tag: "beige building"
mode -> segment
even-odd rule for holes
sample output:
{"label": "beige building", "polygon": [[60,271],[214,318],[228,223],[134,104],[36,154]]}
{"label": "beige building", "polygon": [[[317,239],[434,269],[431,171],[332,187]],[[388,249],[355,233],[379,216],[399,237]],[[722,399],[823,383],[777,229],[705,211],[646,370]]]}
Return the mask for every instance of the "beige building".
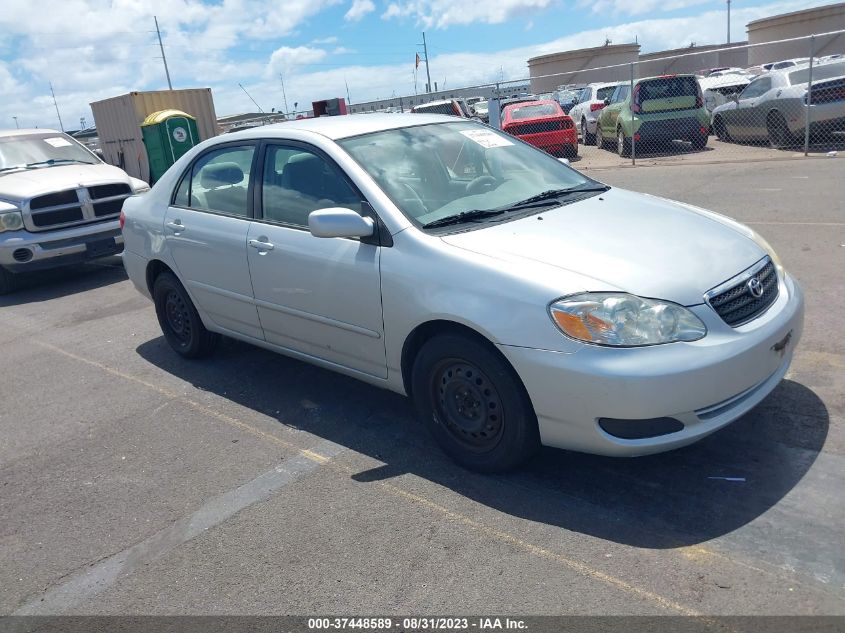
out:
{"label": "beige building", "polygon": [[[840,30],[845,30],[845,2],[839,3],[770,17],[754,21],[747,25],[748,41],[751,46],[749,50],[749,65],[756,65],[779,60],[810,56],[810,41],[806,36]],[[845,32],[834,35],[816,37],[814,43],[814,56],[818,57],[837,53],[845,54]],[[796,41],[765,44],[789,38],[806,38]]]}
{"label": "beige building", "polygon": [[[640,45],[636,44],[624,44],[622,45],[611,45],[556,53],[535,57],[528,60],[531,91],[536,94],[553,91],[559,85],[574,83],[584,83],[604,81],[613,81],[630,78],[629,63],[638,61]],[[598,70],[583,70],[601,68]]]}

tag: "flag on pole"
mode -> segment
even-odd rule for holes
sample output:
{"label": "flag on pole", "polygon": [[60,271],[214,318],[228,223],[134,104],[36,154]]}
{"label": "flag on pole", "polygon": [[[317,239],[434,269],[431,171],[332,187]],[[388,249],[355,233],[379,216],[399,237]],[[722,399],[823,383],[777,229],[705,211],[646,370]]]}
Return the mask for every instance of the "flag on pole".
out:
{"label": "flag on pole", "polygon": [[416,68],[418,68],[421,60],[419,55],[417,52],[416,57],[415,69]]}

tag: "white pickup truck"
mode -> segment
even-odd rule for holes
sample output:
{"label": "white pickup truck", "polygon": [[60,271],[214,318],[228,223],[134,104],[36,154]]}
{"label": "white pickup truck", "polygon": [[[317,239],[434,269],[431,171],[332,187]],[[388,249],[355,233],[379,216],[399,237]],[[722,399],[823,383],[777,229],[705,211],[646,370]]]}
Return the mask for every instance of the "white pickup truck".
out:
{"label": "white pickup truck", "polygon": [[124,199],[134,194],[149,190],[147,183],[129,176],[121,169],[106,164],[70,136],[53,130],[39,129],[0,131],[0,294],[8,293],[18,286],[21,272],[50,268],[116,254],[123,250],[123,240],[119,224],[119,217]]}

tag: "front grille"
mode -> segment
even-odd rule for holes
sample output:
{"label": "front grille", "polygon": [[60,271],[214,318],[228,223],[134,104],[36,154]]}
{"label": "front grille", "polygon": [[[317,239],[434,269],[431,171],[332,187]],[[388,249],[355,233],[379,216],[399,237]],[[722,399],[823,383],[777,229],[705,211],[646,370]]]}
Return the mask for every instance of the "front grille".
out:
{"label": "front grille", "polygon": [[131,190],[129,185],[124,183],[114,183],[110,184],[100,185],[88,187],[89,196],[94,200],[111,197],[124,195],[127,196],[131,194]]}
{"label": "front grille", "polygon": [[102,202],[94,202],[94,213],[97,218],[101,217],[118,214],[120,213],[124,200],[125,199],[120,199]]}
{"label": "front grille", "polygon": [[[762,263],[762,268],[758,263],[751,275],[743,274],[737,282],[726,289],[713,294],[708,293],[707,298],[710,305],[727,324],[733,327],[737,327],[757,317],[772,305],[778,296],[778,280],[774,265],[768,257]],[[749,286],[755,278],[762,286],[762,295],[757,298],[753,295]]]}
{"label": "front grille", "polygon": [[56,225],[61,225],[69,223],[81,222],[84,218],[81,206],[73,206],[65,208],[39,212],[32,214],[32,221],[34,225],[39,228],[44,228]]}
{"label": "front grille", "polygon": [[41,196],[32,199],[30,203],[30,209],[35,210],[55,206],[78,203],[79,202],[76,190],[71,188],[70,190],[56,192]]}

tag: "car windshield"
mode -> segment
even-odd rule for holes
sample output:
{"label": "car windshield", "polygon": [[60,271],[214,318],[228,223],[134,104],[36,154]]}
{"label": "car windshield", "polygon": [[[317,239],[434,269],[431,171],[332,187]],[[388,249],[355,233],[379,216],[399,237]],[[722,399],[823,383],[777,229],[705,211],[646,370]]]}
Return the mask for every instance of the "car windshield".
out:
{"label": "car windshield", "polygon": [[27,168],[33,169],[65,164],[77,163],[98,164],[98,159],[76,141],[66,135],[58,133],[46,133],[27,135],[0,137],[0,171]]}
{"label": "car windshield", "polygon": [[414,221],[424,225],[446,217],[477,210],[490,210],[508,206],[549,191],[571,189],[597,184],[544,152],[491,128],[473,122],[457,122],[415,126],[367,134],[338,141],[340,145],[368,172],[403,213]]}
{"label": "car windshield", "polygon": [[573,103],[577,98],[579,94],[579,91],[571,90],[565,90],[559,93],[558,100],[563,103]]}
{"label": "car windshield", "polygon": [[510,113],[512,120],[519,120],[543,117],[559,115],[561,114],[559,107],[552,103],[546,103],[542,104],[535,104],[523,106],[512,107]]}

